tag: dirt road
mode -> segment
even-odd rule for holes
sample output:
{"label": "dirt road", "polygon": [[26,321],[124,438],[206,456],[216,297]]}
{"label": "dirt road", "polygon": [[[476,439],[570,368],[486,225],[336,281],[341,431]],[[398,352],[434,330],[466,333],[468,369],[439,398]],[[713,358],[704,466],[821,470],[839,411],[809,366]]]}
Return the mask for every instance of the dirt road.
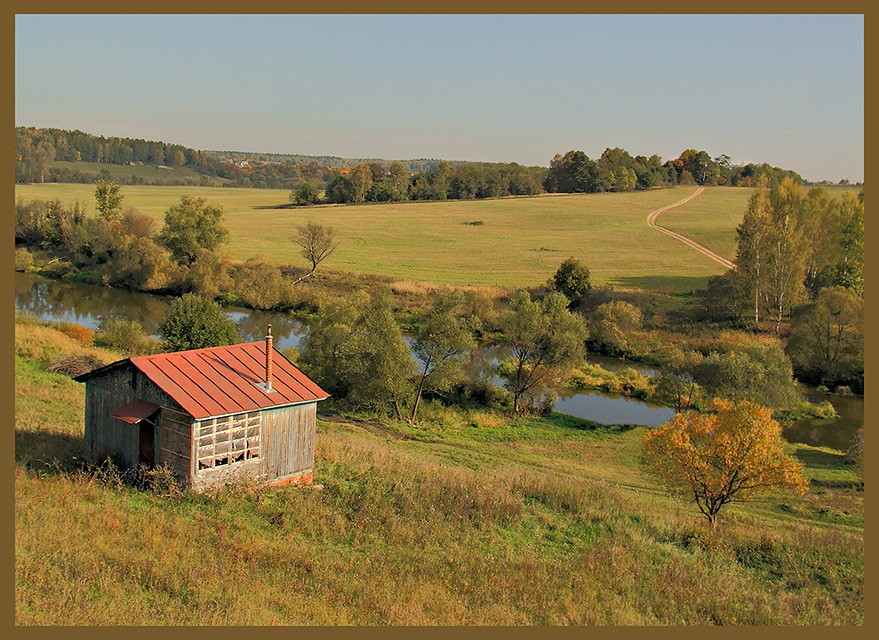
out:
{"label": "dirt road", "polygon": [[683,199],[675,203],[660,208],[655,210],[648,215],[647,220],[648,225],[672,237],[730,269],[735,269],[735,264],[710,250],[702,245],[680,234],[663,227],[656,224],[656,220],[661,213],[684,204],[692,200],[700,195],[704,191],[704,187],[700,187],[694,193]]}

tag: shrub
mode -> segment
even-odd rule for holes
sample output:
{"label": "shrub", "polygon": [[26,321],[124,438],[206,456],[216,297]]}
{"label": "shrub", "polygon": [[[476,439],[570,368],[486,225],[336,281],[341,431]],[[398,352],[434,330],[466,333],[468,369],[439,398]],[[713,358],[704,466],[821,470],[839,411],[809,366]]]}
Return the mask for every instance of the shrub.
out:
{"label": "shrub", "polygon": [[599,305],[593,313],[589,323],[590,338],[593,343],[599,346],[602,352],[614,356],[632,356],[632,334],[642,329],[642,313],[640,309],[625,301],[613,301]]}
{"label": "shrub", "polygon": [[114,317],[103,318],[94,338],[94,343],[99,346],[103,346],[123,351],[129,353],[141,353],[146,350],[147,342],[146,336],[138,322]]}
{"label": "shrub", "polygon": [[15,272],[25,272],[31,270],[34,264],[33,257],[29,250],[24,247],[20,247],[15,250],[14,258]]}
{"label": "shrub", "polygon": [[563,262],[554,275],[550,284],[554,290],[563,294],[568,300],[570,305],[574,306],[582,300],[591,288],[590,272],[588,268],[575,258],[571,257]]}
{"label": "shrub", "polygon": [[235,291],[247,305],[253,308],[264,310],[278,308],[286,304],[289,298],[289,283],[283,276],[279,268],[262,257],[253,257],[240,266],[233,277]]}
{"label": "shrub", "polygon": [[235,323],[226,317],[220,307],[209,299],[193,294],[185,294],[173,303],[159,323],[159,332],[169,350],[177,351],[235,344],[241,340]]}
{"label": "shrub", "polygon": [[95,332],[90,328],[85,326],[72,323],[63,322],[58,325],[57,328],[60,332],[72,338],[83,345],[89,346],[93,344],[95,339]]}

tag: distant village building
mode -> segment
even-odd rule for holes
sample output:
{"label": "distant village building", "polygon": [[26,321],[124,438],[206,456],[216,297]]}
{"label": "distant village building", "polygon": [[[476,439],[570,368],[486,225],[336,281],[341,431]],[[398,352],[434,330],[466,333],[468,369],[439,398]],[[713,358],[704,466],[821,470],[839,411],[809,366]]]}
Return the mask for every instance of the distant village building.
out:
{"label": "distant village building", "polygon": [[95,461],[114,454],[127,467],[168,465],[181,484],[198,491],[247,477],[264,484],[312,484],[313,474],[316,405],[330,396],[272,347],[271,328],[265,341],[146,356],[127,358],[74,378],[86,384],[85,423],[85,455]]}

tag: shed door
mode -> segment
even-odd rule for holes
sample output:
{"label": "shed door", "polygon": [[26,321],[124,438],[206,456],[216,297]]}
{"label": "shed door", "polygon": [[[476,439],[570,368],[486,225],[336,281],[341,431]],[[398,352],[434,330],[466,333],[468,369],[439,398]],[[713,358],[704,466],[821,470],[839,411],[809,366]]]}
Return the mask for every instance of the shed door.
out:
{"label": "shed door", "polygon": [[139,430],[139,453],[138,460],[139,464],[151,467],[155,467],[155,447],[158,412],[156,412],[138,422]]}

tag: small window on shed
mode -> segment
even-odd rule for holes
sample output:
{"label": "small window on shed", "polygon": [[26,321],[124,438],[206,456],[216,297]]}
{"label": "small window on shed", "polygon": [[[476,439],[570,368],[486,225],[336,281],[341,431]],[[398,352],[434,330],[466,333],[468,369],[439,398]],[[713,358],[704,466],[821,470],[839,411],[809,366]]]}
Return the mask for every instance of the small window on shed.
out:
{"label": "small window on shed", "polygon": [[245,414],[241,414],[203,421],[199,423],[197,454],[198,470],[202,471],[237,463],[260,457],[260,435],[261,419],[259,411]]}

